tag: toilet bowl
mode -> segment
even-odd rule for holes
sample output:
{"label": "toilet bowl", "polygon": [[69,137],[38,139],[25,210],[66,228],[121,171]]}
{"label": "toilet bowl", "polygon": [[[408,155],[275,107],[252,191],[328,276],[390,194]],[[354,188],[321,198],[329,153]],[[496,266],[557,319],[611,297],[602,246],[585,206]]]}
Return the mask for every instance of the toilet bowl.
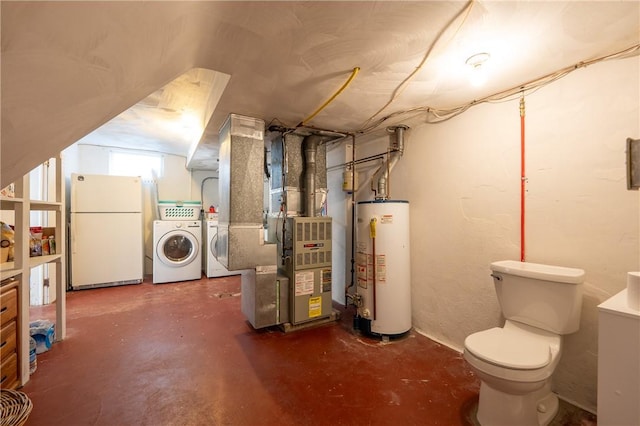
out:
{"label": "toilet bowl", "polygon": [[471,334],[465,339],[463,357],[481,381],[477,420],[483,426],[538,426],[550,424],[558,409],[558,398],[551,390],[551,379],[562,352],[562,335],[578,331],[582,301],[582,286],[584,270],[515,261],[500,261],[491,264],[492,276],[505,323],[503,327],[497,327]]}
{"label": "toilet bowl", "polygon": [[481,387],[477,418],[481,425],[547,425],[555,415],[558,408],[557,397],[551,392],[550,379],[560,359],[561,347],[561,339],[559,335],[507,320],[503,329],[498,327],[472,334],[465,339],[464,358],[481,381]]}

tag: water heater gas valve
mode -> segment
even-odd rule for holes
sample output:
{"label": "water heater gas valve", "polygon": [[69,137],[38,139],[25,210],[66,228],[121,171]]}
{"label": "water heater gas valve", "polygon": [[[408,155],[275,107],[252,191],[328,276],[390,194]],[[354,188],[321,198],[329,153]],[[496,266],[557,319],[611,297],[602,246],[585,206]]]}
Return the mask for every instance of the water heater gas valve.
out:
{"label": "water heater gas valve", "polygon": [[347,297],[352,305],[358,308],[361,308],[364,304],[362,296],[359,294],[347,294]]}

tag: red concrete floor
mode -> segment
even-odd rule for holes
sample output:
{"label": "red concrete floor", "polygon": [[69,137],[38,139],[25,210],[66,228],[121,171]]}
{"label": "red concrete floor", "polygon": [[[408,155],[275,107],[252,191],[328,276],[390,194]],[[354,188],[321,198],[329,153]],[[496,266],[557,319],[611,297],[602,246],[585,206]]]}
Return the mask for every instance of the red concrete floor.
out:
{"label": "red concrete floor", "polygon": [[[33,401],[33,410],[26,425],[105,425],[470,425],[476,408],[479,383],[458,353],[412,331],[405,337],[387,343],[352,331],[351,309],[342,310],[340,320],[320,327],[286,333],[277,328],[255,331],[240,312],[240,278],[234,277],[155,285],[148,282],[138,285],[76,291],[67,294],[67,338],[37,357],[37,369],[22,389]],[[53,306],[32,308],[31,319],[54,318]],[[585,425],[584,419],[565,415],[557,425]]]}

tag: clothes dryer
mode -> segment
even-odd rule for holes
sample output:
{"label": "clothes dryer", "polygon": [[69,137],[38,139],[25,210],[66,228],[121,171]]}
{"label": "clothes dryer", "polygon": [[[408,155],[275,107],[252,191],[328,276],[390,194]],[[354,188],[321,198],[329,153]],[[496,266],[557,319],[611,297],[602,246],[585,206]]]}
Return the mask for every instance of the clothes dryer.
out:
{"label": "clothes dryer", "polygon": [[218,219],[203,220],[203,226],[204,228],[202,268],[206,276],[210,278],[215,277],[222,277],[227,276],[238,275],[247,270],[228,271],[217,259],[217,252],[216,248],[218,225]]}
{"label": "clothes dryer", "polygon": [[154,238],[153,279],[153,284],[201,279],[202,239],[202,223],[196,220],[190,221],[156,220],[154,224],[153,234]]}

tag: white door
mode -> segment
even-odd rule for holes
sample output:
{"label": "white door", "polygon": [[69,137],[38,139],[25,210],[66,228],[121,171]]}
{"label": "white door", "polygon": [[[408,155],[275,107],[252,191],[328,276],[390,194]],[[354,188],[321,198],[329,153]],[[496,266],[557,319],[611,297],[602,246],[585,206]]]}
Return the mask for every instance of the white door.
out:
{"label": "white door", "polygon": [[137,177],[97,175],[72,174],[71,179],[71,212],[142,212],[142,192],[141,179]]}
{"label": "white door", "polygon": [[104,214],[92,213],[71,213],[71,279],[72,287],[92,286],[134,282],[141,282],[143,278],[143,238],[142,215],[138,213],[108,213]]}

